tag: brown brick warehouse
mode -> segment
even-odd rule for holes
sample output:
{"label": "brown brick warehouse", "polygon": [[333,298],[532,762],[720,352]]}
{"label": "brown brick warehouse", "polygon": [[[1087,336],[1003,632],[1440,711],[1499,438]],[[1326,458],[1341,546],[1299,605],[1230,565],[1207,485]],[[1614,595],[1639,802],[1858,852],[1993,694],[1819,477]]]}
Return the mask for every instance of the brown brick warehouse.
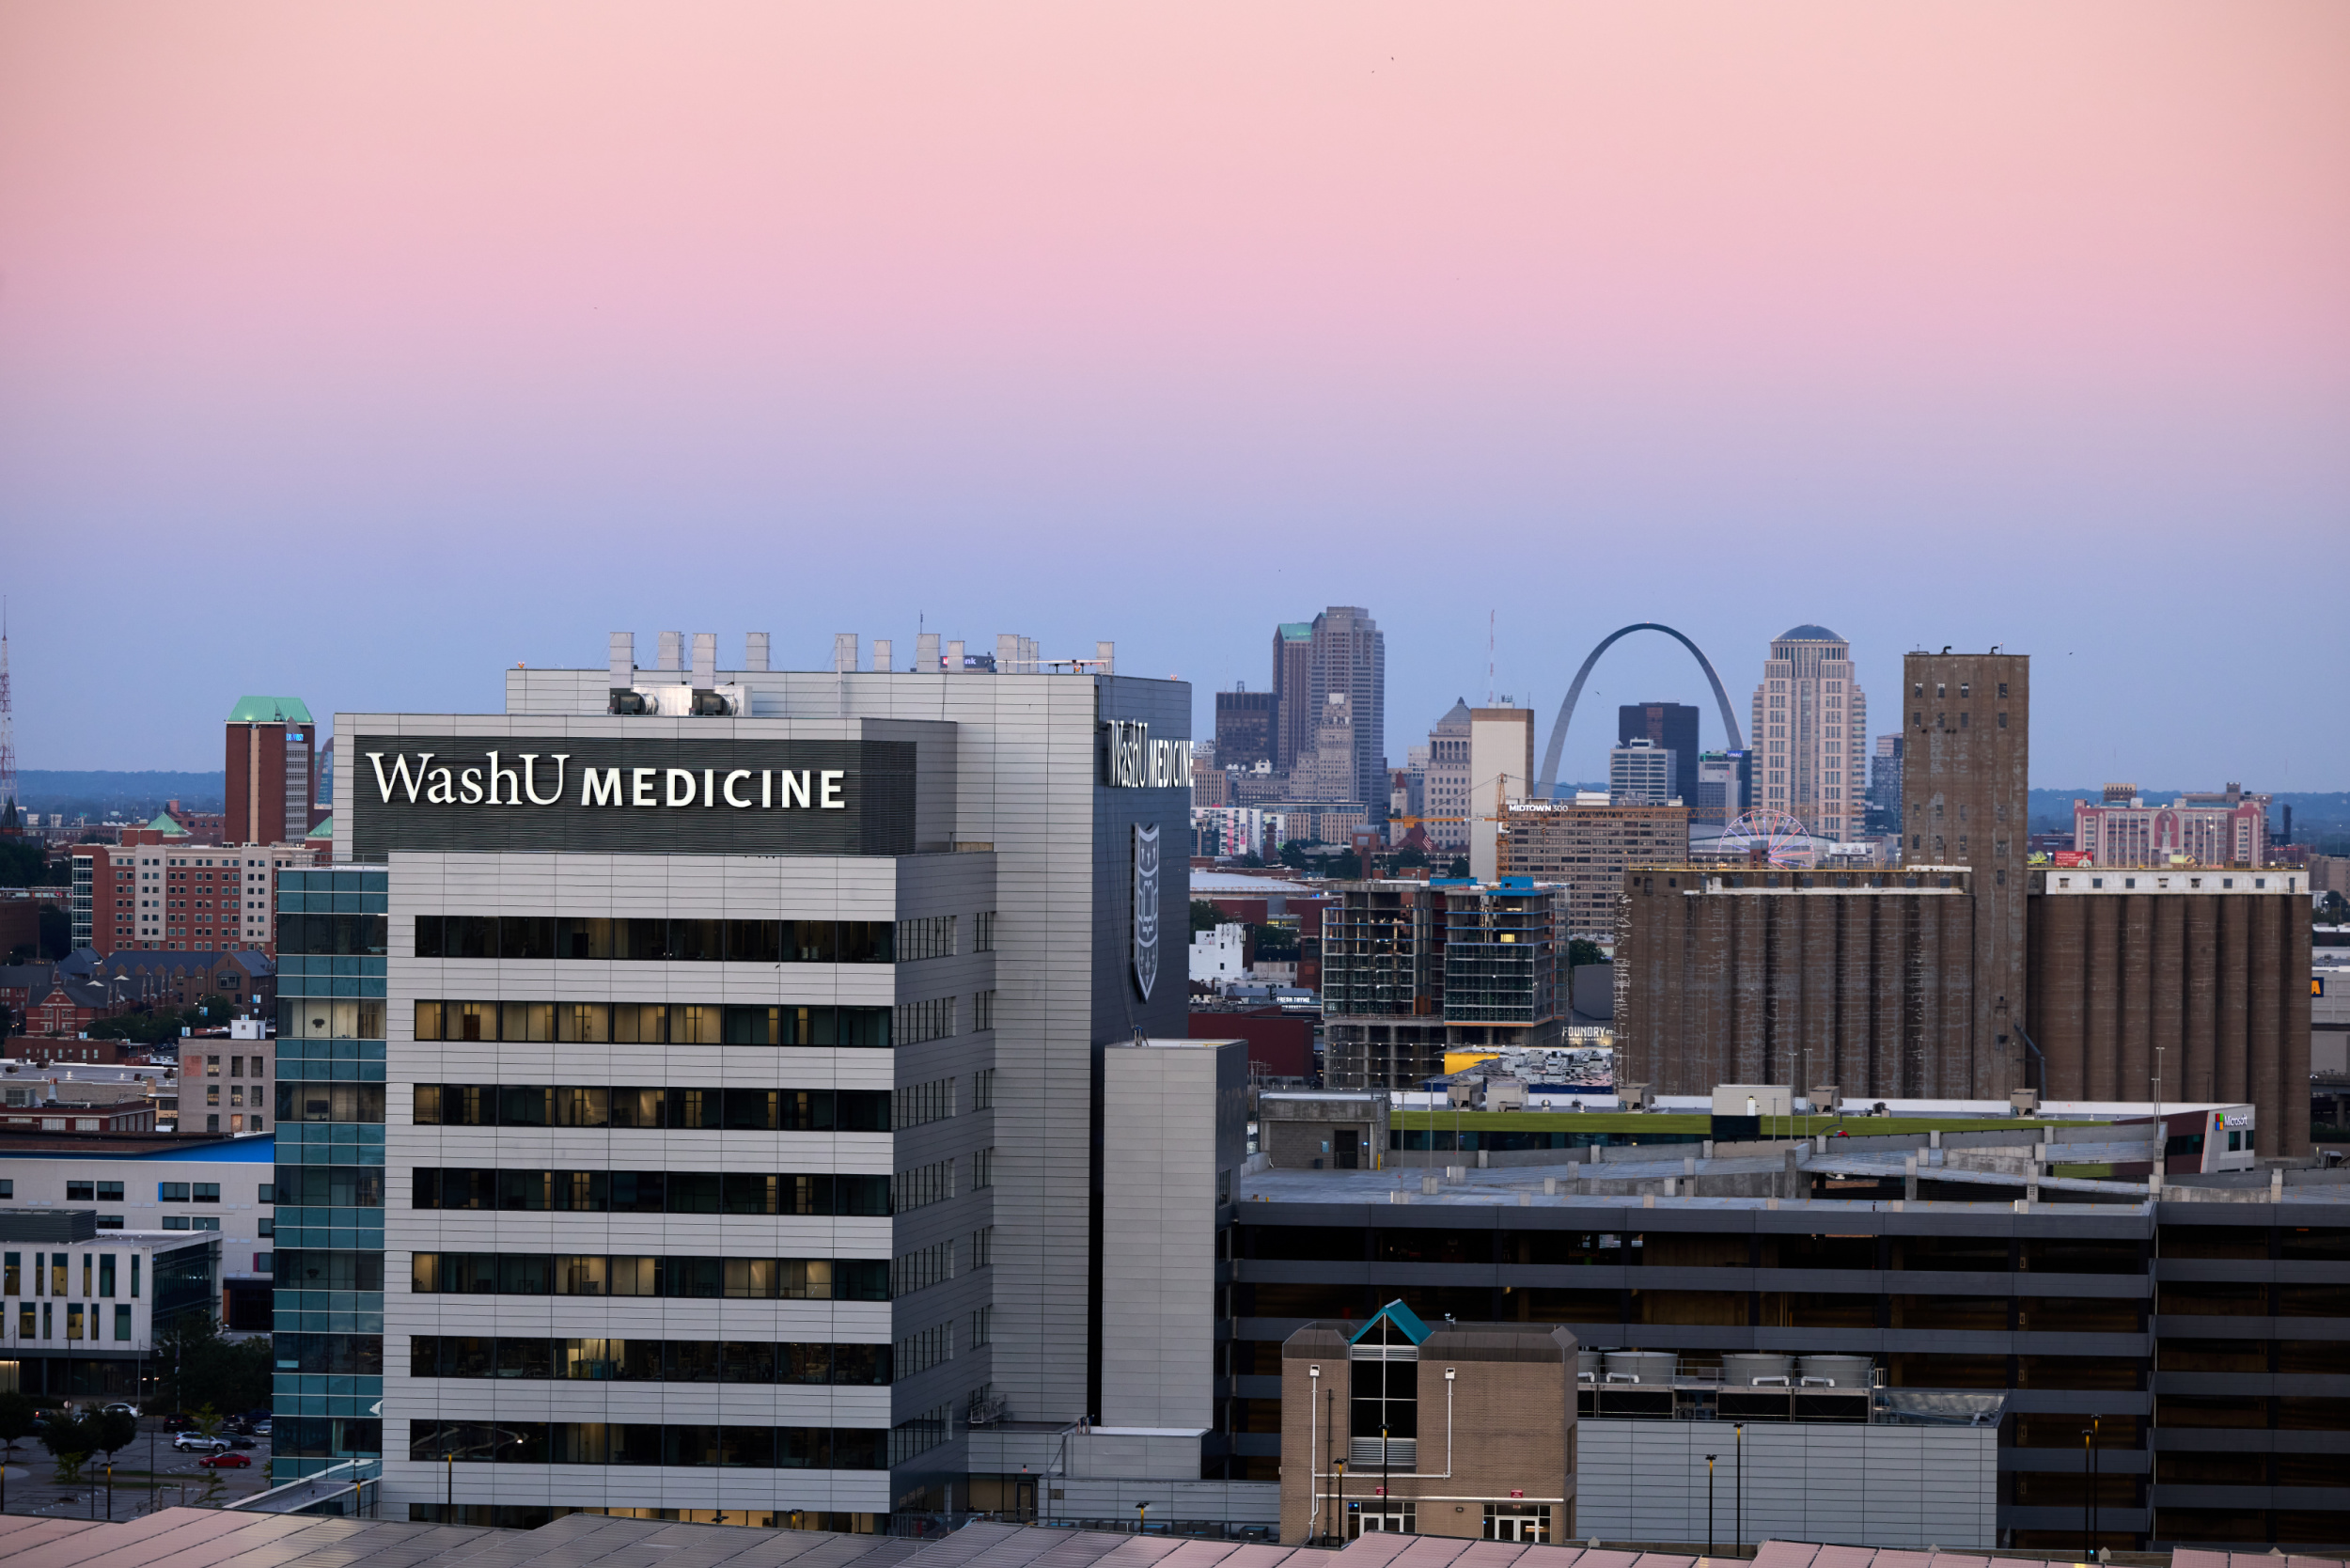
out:
{"label": "brown brick warehouse", "polygon": [[1722,1081],[1838,1085],[1848,1099],[1943,1098],[2003,1102],[2018,1089],[2054,1100],[2243,1100],[2254,1105],[2261,1155],[2308,1152],[2308,873],[2285,867],[2037,868],[2026,865],[2029,695],[2028,655],[1910,654],[1904,663],[1903,868],[1894,871],[1637,866],[1627,872],[1617,929],[1618,1074],[1667,1095],[1704,1094]]}

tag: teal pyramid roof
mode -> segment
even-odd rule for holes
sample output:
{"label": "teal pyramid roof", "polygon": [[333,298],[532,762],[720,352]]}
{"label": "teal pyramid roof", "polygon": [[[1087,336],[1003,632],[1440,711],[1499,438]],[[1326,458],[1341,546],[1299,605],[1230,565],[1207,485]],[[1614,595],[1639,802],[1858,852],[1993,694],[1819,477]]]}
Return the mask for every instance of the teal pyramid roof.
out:
{"label": "teal pyramid roof", "polygon": [[1431,1335],[1432,1329],[1401,1300],[1397,1298],[1374,1312],[1350,1339],[1350,1342],[1359,1342],[1383,1319],[1387,1320],[1415,1345],[1422,1343]]}

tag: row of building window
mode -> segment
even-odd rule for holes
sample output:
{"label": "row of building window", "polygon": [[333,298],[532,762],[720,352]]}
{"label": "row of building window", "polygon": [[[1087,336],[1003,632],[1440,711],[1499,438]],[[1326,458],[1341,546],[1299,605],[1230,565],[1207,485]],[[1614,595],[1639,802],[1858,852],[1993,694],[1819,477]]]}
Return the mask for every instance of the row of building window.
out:
{"label": "row of building window", "polygon": [[892,1179],[886,1176],[738,1172],[534,1170],[416,1168],[413,1172],[413,1207],[421,1210],[794,1215],[888,1215],[892,1211]]}
{"label": "row of building window", "polygon": [[669,1043],[888,1047],[892,1043],[892,1009],[877,1007],[799,1006],[795,1007],[722,1006],[713,1004],[509,1002],[423,999],[415,1002],[413,1035],[416,1041],[618,1043]]}
{"label": "row of building window", "polygon": [[955,1242],[949,1239],[900,1255],[891,1262],[891,1289],[893,1298],[901,1298],[951,1279],[955,1273]]}
{"label": "row of building window", "polygon": [[912,1044],[949,1037],[957,1033],[958,998],[950,996],[897,1004],[895,1020],[896,1040],[899,1044]]}
{"label": "row of building window", "polygon": [[687,1299],[889,1300],[890,1262],[883,1260],[573,1255],[418,1252],[412,1256],[412,1293],[524,1295],[630,1296]]}
{"label": "row of building window", "polygon": [[897,954],[899,962],[912,962],[956,955],[959,932],[958,918],[954,915],[901,919],[897,925]]}
{"label": "row of building window", "polygon": [[[106,1308],[92,1304],[86,1310],[82,1303],[66,1303],[63,1316],[64,1339],[69,1341],[98,1341],[103,1337]],[[58,1320],[54,1302],[42,1301],[37,1305],[28,1299],[19,1307],[18,1340],[23,1341],[44,1341],[55,1339]],[[133,1340],[132,1308],[118,1303],[112,1308],[113,1341],[128,1342]]]}
{"label": "row of building window", "polygon": [[[762,1386],[785,1385],[887,1386],[897,1363],[891,1344],[858,1343],[672,1341],[655,1339],[415,1336],[411,1338],[410,1376],[423,1378],[702,1383]],[[906,1368],[901,1376],[922,1369]]]}
{"label": "row of building window", "polygon": [[[112,1253],[82,1253],[81,1290],[77,1293],[72,1289],[72,1254],[67,1252],[33,1253],[29,1275],[20,1252],[10,1251],[0,1255],[0,1296],[66,1296],[78,1294],[84,1297],[112,1298],[117,1294],[118,1257]],[[140,1256],[131,1254],[127,1277],[129,1297],[135,1300],[140,1293]]]}
{"label": "row of building window", "polygon": [[[956,916],[878,921],[431,916],[415,917],[415,956],[456,959],[850,964],[912,962],[955,954],[959,946]],[[980,916],[981,952],[993,947],[993,917]],[[289,929],[281,918],[281,948]]]}
{"label": "row of building window", "polygon": [[502,1421],[491,1423],[415,1419],[410,1422],[409,1454],[413,1460],[439,1463],[448,1460],[539,1465],[598,1465],[785,1469],[878,1470],[887,1468],[894,1443],[890,1429]]}
{"label": "row of building window", "polygon": [[384,1121],[385,1089],[383,1084],[293,1082],[280,1081],[275,1090],[275,1113],[280,1121],[382,1124]]}
{"label": "row of building window", "polygon": [[[890,1132],[893,1121],[893,1090],[863,1090],[501,1085],[420,1084],[414,1087],[413,1122],[417,1125],[615,1128],[658,1130],[826,1131]],[[894,1091],[896,1117],[905,1117],[908,1098],[936,1088],[927,1084]],[[897,1126],[917,1125],[918,1121],[897,1120]]]}
{"label": "row of building window", "polygon": [[929,1163],[897,1172],[895,1183],[895,1213],[905,1213],[952,1199],[956,1192],[955,1170],[956,1161],[951,1158]]}
{"label": "row of building window", "polygon": [[952,1118],[957,1114],[958,1080],[952,1076],[920,1084],[902,1087],[894,1091],[893,1127],[901,1130]]}
{"label": "row of building window", "polygon": [[264,1187],[261,1201],[290,1207],[382,1208],[384,1203],[383,1168],[377,1168],[302,1166],[279,1166],[274,1168],[275,1182]]}

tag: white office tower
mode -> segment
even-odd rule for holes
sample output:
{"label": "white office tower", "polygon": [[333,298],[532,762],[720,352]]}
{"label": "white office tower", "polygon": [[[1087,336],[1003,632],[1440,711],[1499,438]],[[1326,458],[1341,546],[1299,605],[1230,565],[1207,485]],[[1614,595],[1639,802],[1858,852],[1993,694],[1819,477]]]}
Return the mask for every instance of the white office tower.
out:
{"label": "white office tower", "polygon": [[[1027,638],[989,668],[872,669],[845,635],[819,672],[769,671],[761,638],[739,669],[718,669],[707,644],[640,673],[622,635],[606,667],[509,670],[504,714],[339,713],[336,860],[383,866],[388,888],[382,1407],[386,1514],[524,1525],[565,1509],[630,1510],[719,1522],[874,1529],[893,1512],[1034,1505],[1033,1485],[973,1461],[984,1428],[1104,1421],[1123,1389],[1167,1423],[1210,1424],[1214,1237],[1241,1152],[1238,1055],[1201,1090],[1181,1068],[1220,1056],[1185,1050],[1189,688],[1108,673],[1110,650],[1057,664]],[[1198,1311],[1168,1363],[1197,1389],[1144,1391],[1104,1362],[1123,1309],[1103,1234],[1142,1235],[1133,1214],[1104,1211],[1105,1127],[1138,1151],[1136,1114],[1105,1102],[1104,1082],[1174,1082],[1165,1138],[1185,1168],[1152,1181],[1197,1209],[1167,1222],[1162,1312]],[[1168,1044],[1162,1074],[1104,1072],[1106,1049],[1153,1038]],[[1223,1463],[1212,1435],[1192,1431],[1185,1479]]]}

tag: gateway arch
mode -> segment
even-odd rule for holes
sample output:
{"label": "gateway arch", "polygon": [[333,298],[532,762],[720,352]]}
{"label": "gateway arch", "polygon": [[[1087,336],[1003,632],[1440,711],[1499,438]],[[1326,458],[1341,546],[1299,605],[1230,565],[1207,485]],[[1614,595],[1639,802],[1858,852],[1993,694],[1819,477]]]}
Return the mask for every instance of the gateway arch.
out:
{"label": "gateway arch", "polygon": [[1697,661],[1712,686],[1731,750],[1745,748],[1736,713],[1713,666],[1694,642],[1674,628],[1658,623],[1634,623],[1610,634],[1595,647],[1580,666],[1563,701],[1547,745],[1536,788],[1536,799],[1549,799],[1554,793],[1564,742],[1572,715],[1590,671],[1607,649],[1620,639],[1635,632],[1650,631],[1662,633],[1681,643]]}

